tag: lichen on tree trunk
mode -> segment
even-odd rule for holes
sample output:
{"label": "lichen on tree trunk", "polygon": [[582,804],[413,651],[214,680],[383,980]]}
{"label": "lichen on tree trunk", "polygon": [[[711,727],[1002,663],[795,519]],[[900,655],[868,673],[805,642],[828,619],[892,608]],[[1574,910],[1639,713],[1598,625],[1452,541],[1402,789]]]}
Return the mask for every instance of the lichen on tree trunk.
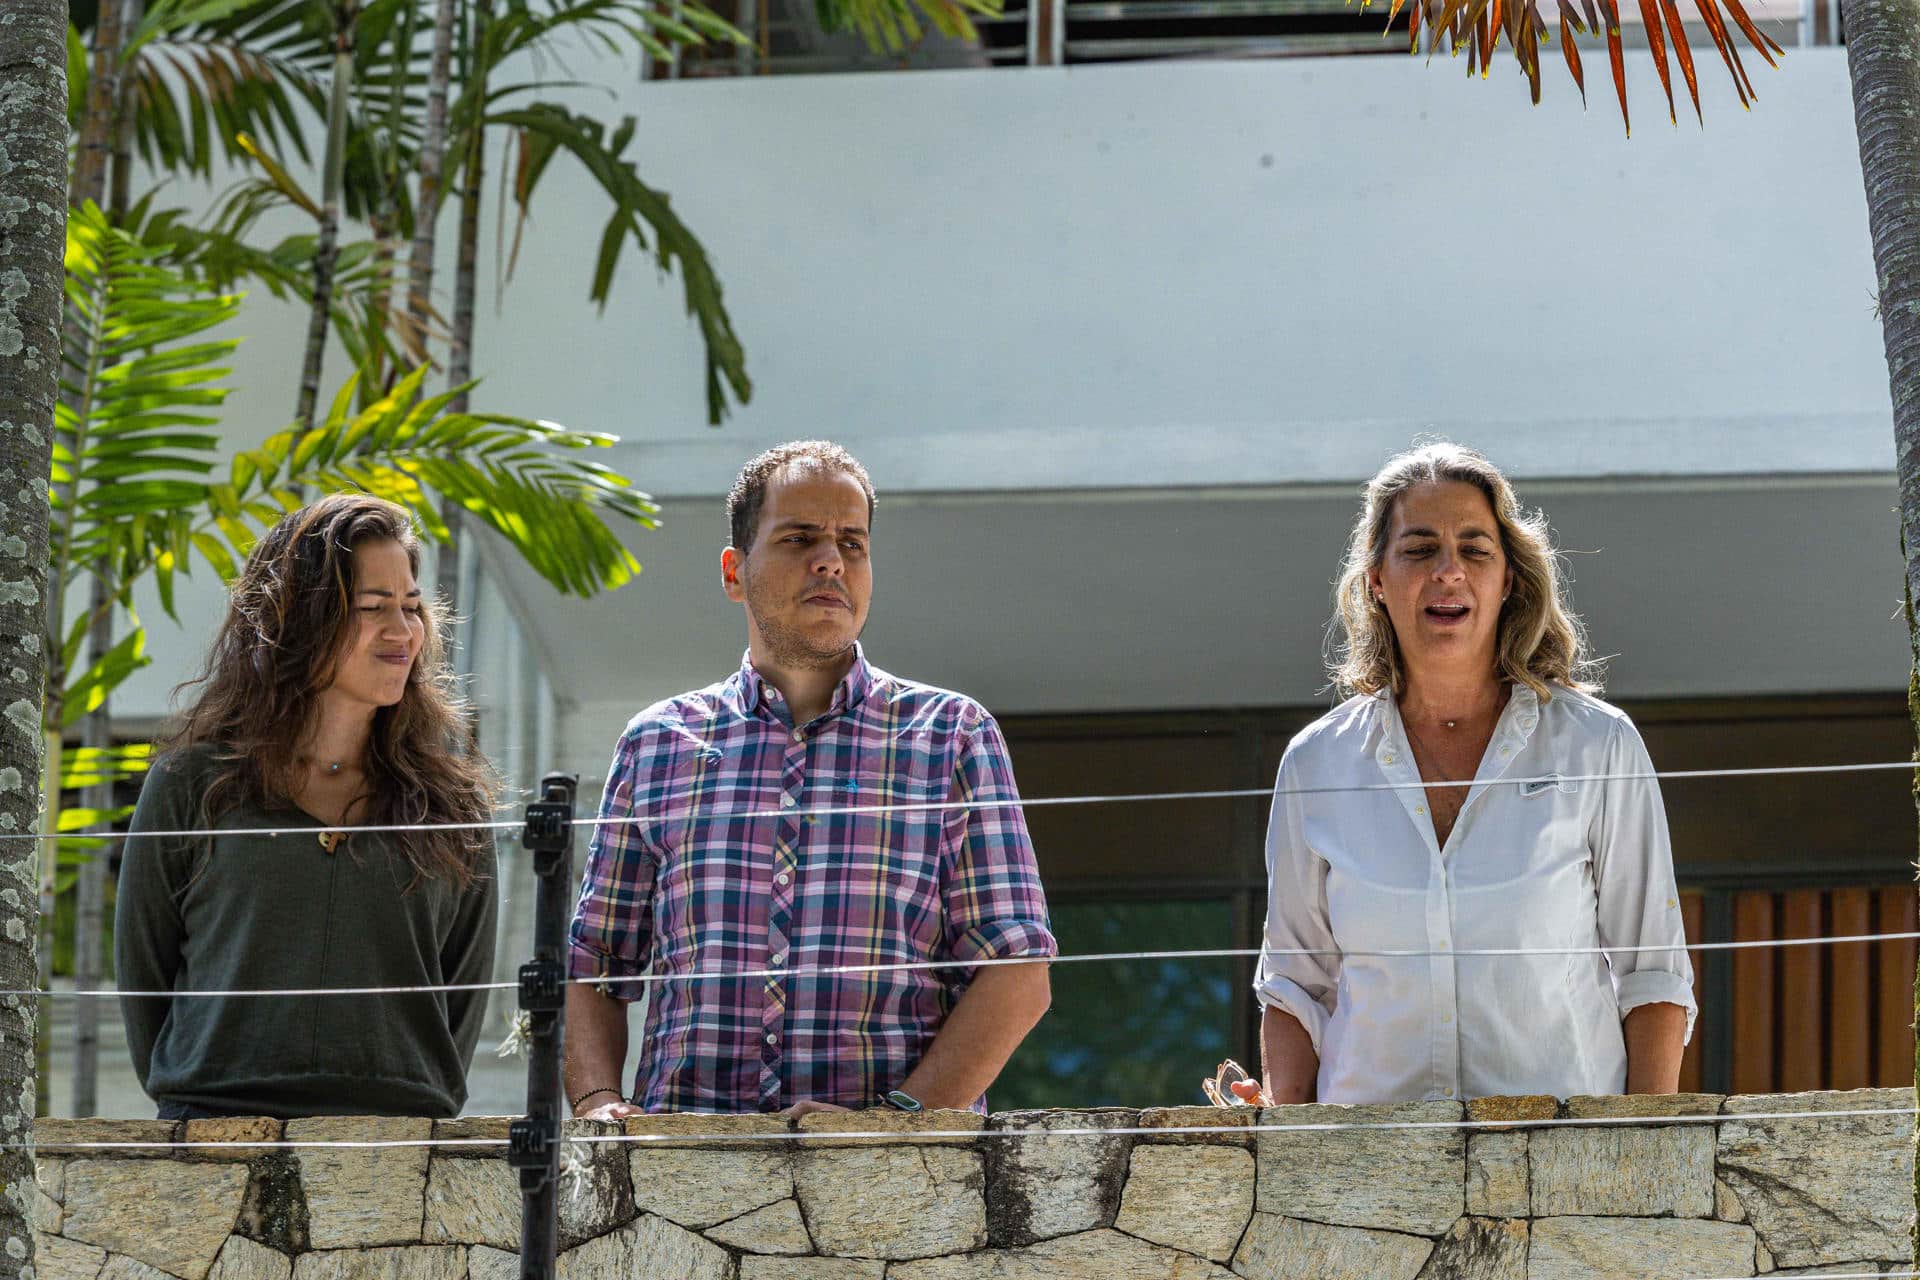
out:
{"label": "lichen on tree trunk", "polygon": [[[1900,518],[1906,573],[1907,620],[1914,654],[1916,682],[1920,682],[1920,634],[1915,633],[1912,602],[1920,593],[1920,0],[1844,0],[1848,56],[1858,140],[1874,254],[1878,302],[1889,374],[1899,486]],[[1920,691],[1910,687],[1910,710],[1920,737]],[[1920,1091],[1920,1045],[1916,1043],[1915,1080]],[[1920,1235],[1912,1241],[1915,1260],[1920,1264]],[[1920,974],[1916,975],[1916,1009],[1920,1012]],[[1920,1175],[1916,1175],[1915,1202],[1920,1206]]]}
{"label": "lichen on tree trunk", "polygon": [[[41,756],[40,707],[45,659],[42,647],[48,552],[48,491],[59,353],[67,183],[66,0],[6,0],[6,18],[0,22],[0,836],[31,834],[37,826]],[[35,1097],[32,1051],[36,1011],[31,999],[0,997],[0,1277],[16,1277],[33,1265],[31,1128]],[[0,989],[35,987],[36,841],[0,840]]]}

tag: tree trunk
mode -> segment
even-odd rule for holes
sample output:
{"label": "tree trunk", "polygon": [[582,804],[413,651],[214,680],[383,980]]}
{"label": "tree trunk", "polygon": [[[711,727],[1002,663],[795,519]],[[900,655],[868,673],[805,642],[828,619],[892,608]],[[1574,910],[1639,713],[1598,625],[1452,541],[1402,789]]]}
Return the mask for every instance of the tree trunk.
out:
{"label": "tree trunk", "polygon": [[[118,80],[112,155],[112,165],[109,183],[109,214],[116,225],[121,225],[130,206],[133,163],[132,153],[134,112],[128,78],[122,75]],[[146,0],[125,0],[122,21],[122,32],[132,33],[146,15]]]}
{"label": "tree trunk", "polygon": [[[96,989],[102,984],[105,941],[104,920],[110,850],[105,847],[92,851],[79,870],[75,888],[74,980],[78,989]],[[97,1089],[101,1008],[98,999],[78,999],[72,1010],[73,1038],[72,1091],[68,1109],[72,1116],[90,1116],[98,1114]],[[92,621],[86,658],[89,667],[106,656],[114,644],[114,611],[107,565],[97,565],[92,578]],[[114,745],[110,704],[105,701],[85,719],[83,745],[91,751],[105,753]],[[110,772],[106,781],[88,787],[81,800],[82,806],[104,812],[114,806],[114,787]],[[89,829],[96,832],[111,832],[111,824],[103,823]]]}
{"label": "tree trunk", "polygon": [[[50,470],[62,311],[67,146],[64,0],[7,0],[7,20],[0,23],[0,104],[0,277],[13,283],[0,291],[0,424],[0,562],[0,636],[9,660],[0,663],[0,834],[33,833],[38,817],[37,786],[42,764],[39,716],[45,655],[39,636],[44,623],[49,518],[45,482]],[[20,1144],[30,1139],[36,1092],[30,1054],[36,1019],[34,1001],[0,999],[0,1273],[14,1278],[34,1265],[32,1157]],[[12,839],[0,847],[0,988],[21,989],[36,986],[35,841]]]}
{"label": "tree trunk", "polygon": [[[454,301],[451,324],[448,378],[450,386],[460,386],[471,379],[475,312],[477,252],[485,149],[485,111],[489,29],[493,8],[492,0],[474,0],[469,77],[479,82],[473,89],[476,107],[466,135],[467,151],[462,171]],[[472,604],[460,599],[459,542],[462,522],[457,508],[443,511],[451,542],[437,555],[437,587],[441,598],[453,612]],[[457,672],[468,672],[466,645],[460,642],[451,654]],[[463,391],[449,405],[450,413],[468,412],[468,397]]]}
{"label": "tree trunk", "polygon": [[301,432],[313,430],[325,349],[330,327],[334,269],[336,259],[347,118],[354,71],[353,17],[350,11],[337,9],[335,45],[322,182],[321,216],[313,268],[313,297],[296,408],[296,428]]}
{"label": "tree trunk", "polygon": [[[1910,688],[1920,692],[1920,630],[1915,629],[1912,602],[1920,596],[1920,0],[1846,0],[1845,17],[1850,75],[1876,271],[1878,301],[1889,373],[1897,460],[1902,541],[1906,571],[1907,618],[1915,665]],[[1920,698],[1912,705],[1916,734],[1920,734]],[[1920,1046],[1917,1042],[1915,1080],[1920,1090]],[[1920,1266],[1920,1239],[1914,1240],[1913,1255]],[[1916,1174],[1915,1199],[1920,1205],[1920,1174]]]}
{"label": "tree trunk", "polygon": [[69,203],[75,207],[89,201],[105,206],[109,161],[114,142],[116,116],[119,99],[120,60],[124,34],[121,4],[105,0],[97,8],[86,110],[69,190]]}
{"label": "tree trunk", "polygon": [[408,312],[410,322],[425,346],[435,262],[437,220],[441,204],[446,141],[447,105],[454,32],[455,0],[437,0],[425,119],[419,155],[419,177],[409,275]]}

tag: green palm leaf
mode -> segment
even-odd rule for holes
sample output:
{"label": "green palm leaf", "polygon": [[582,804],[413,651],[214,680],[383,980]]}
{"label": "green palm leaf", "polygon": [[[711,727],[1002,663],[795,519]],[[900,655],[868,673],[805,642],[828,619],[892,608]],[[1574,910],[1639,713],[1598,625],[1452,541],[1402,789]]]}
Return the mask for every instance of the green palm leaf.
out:
{"label": "green palm leaf", "polygon": [[553,103],[534,103],[527,107],[491,113],[487,121],[515,129],[523,152],[513,195],[523,224],[539,182],[552,158],[563,151],[573,155],[594,179],[614,206],[602,234],[590,287],[590,298],[604,310],[624,247],[630,240],[640,253],[651,252],[661,273],[679,268],[687,313],[697,321],[703,337],[709,422],[718,426],[729,410],[729,396],[743,403],[752,396],[744,352],[723,301],[720,280],[699,240],[672,209],[668,196],[642,182],[632,162],[622,156],[637,129],[630,116],[609,136],[601,123]]}
{"label": "green palm leaf", "polygon": [[285,503],[300,486],[324,490],[361,489],[404,505],[435,540],[448,540],[442,504],[453,504],[506,539],[537,573],[562,592],[587,598],[630,581],[642,567],[615,532],[618,526],[655,527],[658,507],[618,472],[574,455],[611,446],[615,438],[508,415],[446,412],[447,404],[472,385],[429,397],[422,392],[428,368],[420,365],[364,410],[353,411],[358,375],[342,388],[325,420],[309,432],[285,431],[234,459],[229,483],[209,489],[216,502],[227,503],[234,518],[220,528],[236,554],[245,555],[247,534],[240,516],[246,499]]}

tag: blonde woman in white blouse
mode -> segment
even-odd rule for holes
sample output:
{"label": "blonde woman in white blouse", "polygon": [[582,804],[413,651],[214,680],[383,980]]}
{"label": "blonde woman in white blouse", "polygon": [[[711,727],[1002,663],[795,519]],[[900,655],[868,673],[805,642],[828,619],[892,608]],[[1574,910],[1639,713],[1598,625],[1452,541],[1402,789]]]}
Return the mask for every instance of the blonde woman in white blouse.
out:
{"label": "blonde woman in white blouse", "polygon": [[[1665,818],[1657,782],[1579,780],[1653,770],[1641,739],[1625,714],[1593,696],[1580,628],[1561,600],[1544,516],[1524,512],[1503,475],[1476,452],[1435,443],[1391,459],[1369,485],[1337,593],[1335,684],[1352,697],[1295,737],[1281,762],[1268,834],[1269,910],[1258,976],[1266,1091],[1271,1101],[1380,1102],[1502,1095],[1673,1092],[1695,1009]],[[1547,949],[1525,956],[1457,955],[1487,948]],[[1373,955],[1381,951],[1433,952],[1416,958]],[[1601,953],[1553,953],[1554,949],[1619,948]]]}

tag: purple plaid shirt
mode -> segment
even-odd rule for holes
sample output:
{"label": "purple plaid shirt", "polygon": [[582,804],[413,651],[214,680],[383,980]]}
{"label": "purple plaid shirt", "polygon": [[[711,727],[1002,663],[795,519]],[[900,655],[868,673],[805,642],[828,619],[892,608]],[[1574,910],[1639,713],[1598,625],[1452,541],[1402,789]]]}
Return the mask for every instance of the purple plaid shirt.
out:
{"label": "purple plaid shirt", "polygon": [[[782,695],[747,663],[723,683],[656,704],[632,720],[617,746],[600,810],[602,817],[639,819],[595,828],[571,931],[570,975],[614,980],[651,971],[665,980],[609,984],[609,993],[629,1001],[650,992],[634,1099],[648,1111],[772,1111],[806,1098],[861,1108],[900,1084],[920,1060],[973,972],[953,969],[821,974],[819,967],[1058,954],[1023,814],[1018,807],[799,817],[798,810],[893,803],[1015,800],[1018,796],[1004,740],[991,716],[965,696],[905,681],[873,668],[858,654],[826,713],[796,731]],[[689,973],[768,969],[787,976],[688,978]]]}

